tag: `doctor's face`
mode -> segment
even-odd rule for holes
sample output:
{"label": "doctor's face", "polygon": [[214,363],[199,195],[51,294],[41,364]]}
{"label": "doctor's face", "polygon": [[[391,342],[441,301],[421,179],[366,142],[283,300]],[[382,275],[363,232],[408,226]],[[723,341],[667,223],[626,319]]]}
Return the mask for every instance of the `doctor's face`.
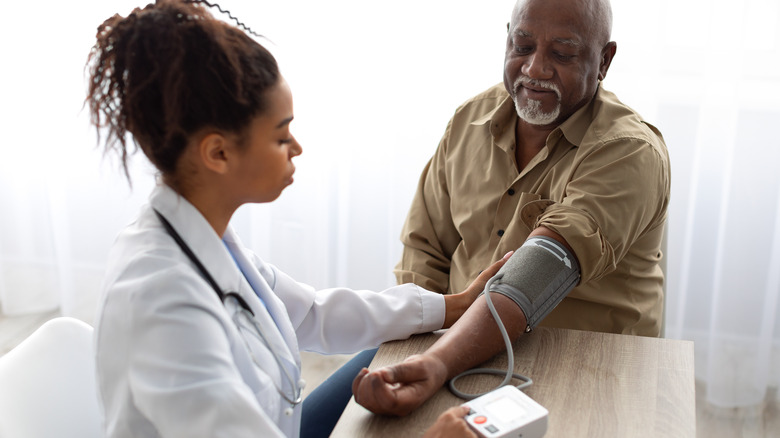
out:
{"label": "doctor's face", "polygon": [[278,198],[284,188],[292,184],[295,167],[292,162],[292,158],[302,153],[302,148],[290,131],[290,124],[293,119],[293,108],[291,91],[286,81],[281,77],[279,82],[266,93],[268,108],[250,123],[244,146],[239,156],[239,163],[235,170],[236,189],[244,194],[243,202],[269,202]]}

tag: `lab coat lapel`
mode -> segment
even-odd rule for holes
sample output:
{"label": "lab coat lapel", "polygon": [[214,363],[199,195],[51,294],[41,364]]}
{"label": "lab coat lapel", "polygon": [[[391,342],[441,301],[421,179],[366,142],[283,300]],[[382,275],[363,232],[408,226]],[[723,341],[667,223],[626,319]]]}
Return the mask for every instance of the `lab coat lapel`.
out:
{"label": "lab coat lapel", "polygon": [[258,269],[244,253],[239,237],[229,226],[224,237],[225,243],[229,246],[238,264],[245,275],[244,283],[248,282],[247,286],[251,288],[250,291],[251,299],[247,299],[254,312],[256,306],[260,306],[260,313],[256,311],[256,315],[267,312],[272,320],[270,323],[275,324],[284,341],[283,350],[286,354],[285,360],[300,368],[300,356],[298,352],[297,336],[291,323],[285,306],[262,275],[258,271]]}
{"label": "lab coat lapel", "polygon": [[[230,227],[226,230],[224,242],[198,210],[184,198],[165,185],[159,185],[153,192],[150,200],[152,207],[164,216],[209,272],[224,294],[233,291],[239,293],[253,311],[258,321],[264,328],[268,338],[285,360],[300,367],[300,362],[297,345],[297,339],[283,303],[273,292],[271,288],[244,254],[239,239]],[[231,245],[232,257],[225,244]],[[257,296],[264,300],[262,304]],[[237,264],[244,270],[243,274]]]}
{"label": "lab coat lapel", "polygon": [[218,235],[205,218],[194,206],[166,185],[156,187],[150,199],[151,206],[164,216],[181,238],[192,251],[219,286],[223,293],[238,290],[240,285],[240,274],[231,257]]}

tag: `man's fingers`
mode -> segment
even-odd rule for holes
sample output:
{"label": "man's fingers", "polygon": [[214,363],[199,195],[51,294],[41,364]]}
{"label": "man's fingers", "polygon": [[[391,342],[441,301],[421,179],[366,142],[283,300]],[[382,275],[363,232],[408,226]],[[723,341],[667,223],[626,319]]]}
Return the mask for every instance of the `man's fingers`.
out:
{"label": "man's fingers", "polygon": [[367,409],[377,414],[406,415],[413,408],[405,405],[409,404],[402,401],[402,394],[408,391],[407,382],[403,378],[403,373],[399,376],[396,372],[400,364],[393,367],[384,368],[367,373],[361,371],[353,382],[353,392],[356,402]]}
{"label": "man's fingers", "polygon": [[366,368],[362,368],[359,372],[357,376],[353,379],[352,386],[352,392],[355,397],[356,397],[356,401],[357,401],[359,386],[365,375],[369,373],[369,370]]}
{"label": "man's fingers", "polygon": [[393,384],[386,381],[386,374],[381,370],[370,372],[361,370],[353,383],[353,392],[356,402],[367,409],[378,414],[384,414],[393,413],[393,409],[397,404],[397,400],[392,388]]}

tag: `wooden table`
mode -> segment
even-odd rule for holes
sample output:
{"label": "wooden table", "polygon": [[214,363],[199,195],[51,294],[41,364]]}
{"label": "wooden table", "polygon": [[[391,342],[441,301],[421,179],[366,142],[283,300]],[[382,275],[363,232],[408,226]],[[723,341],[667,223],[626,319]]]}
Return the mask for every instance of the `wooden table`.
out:
{"label": "wooden table", "polygon": [[[693,342],[539,327],[514,343],[516,372],[530,377],[535,383],[524,392],[549,411],[547,438],[602,437],[658,437],[692,438],[696,436]],[[399,418],[376,415],[351,400],[333,432],[332,437],[419,437],[447,407],[464,403],[445,387],[409,416]],[[422,352],[444,333],[440,332],[415,336],[405,341],[394,341],[382,345],[370,366],[371,370],[400,362],[410,355]],[[500,383],[501,377],[479,375],[464,377],[457,382],[460,390],[472,393],[485,392]],[[506,369],[506,354],[499,354],[484,365],[491,368]]]}

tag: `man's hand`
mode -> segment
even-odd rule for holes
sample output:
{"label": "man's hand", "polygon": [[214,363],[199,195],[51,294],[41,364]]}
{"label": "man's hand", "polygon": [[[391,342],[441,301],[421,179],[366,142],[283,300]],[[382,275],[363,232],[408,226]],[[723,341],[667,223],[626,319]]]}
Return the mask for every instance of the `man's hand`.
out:
{"label": "man's hand", "polygon": [[[494,340],[473,344],[489,346],[486,352],[476,356],[471,355],[465,360],[459,354],[460,349],[453,348],[448,341],[438,346],[441,339],[431,349],[421,355],[413,355],[398,364],[371,372],[367,369],[362,369],[353,382],[352,389],[356,402],[377,414],[403,416],[408,414],[418,407],[439,390],[450,376],[454,363],[456,369],[467,367],[485,360],[503,347],[503,341],[499,335]],[[466,290],[458,294],[445,296],[446,313],[444,327],[447,328],[457,321],[478,297],[488,280],[495,275],[511,256],[511,252],[487,268],[476,278]],[[485,317],[486,308],[479,311],[477,317],[480,327],[486,320],[492,337],[497,330],[492,316]],[[506,298],[513,309],[523,315],[514,302]],[[469,332],[475,331],[473,321],[466,324]],[[448,333],[444,333],[442,339],[449,338]],[[501,296],[494,300],[501,303]],[[524,317],[520,323],[525,324]]]}
{"label": "man's hand", "polygon": [[469,413],[469,408],[462,406],[456,406],[447,410],[440,415],[434,425],[429,428],[423,436],[423,438],[478,438],[468,425],[464,418]]}
{"label": "man's hand", "polygon": [[356,402],[373,412],[379,414],[402,416],[407,415],[429,398],[443,385],[447,377],[447,369],[443,363],[436,358],[426,355],[414,355],[398,364],[371,372],[364,368],[353,381],[352,389]]}

